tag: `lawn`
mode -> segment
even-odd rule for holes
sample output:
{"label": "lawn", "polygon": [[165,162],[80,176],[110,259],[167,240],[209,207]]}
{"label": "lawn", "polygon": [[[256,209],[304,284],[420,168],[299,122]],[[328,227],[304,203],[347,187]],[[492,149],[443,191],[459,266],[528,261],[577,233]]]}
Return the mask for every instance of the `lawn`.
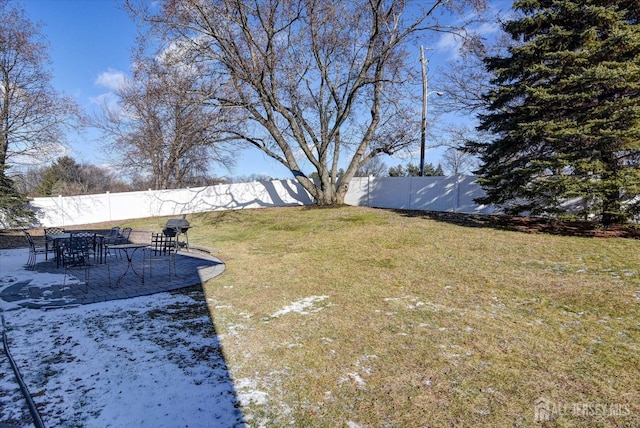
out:
{"label": "lawn", "polygon": [[[328,209],[299,207],[203,213],[191,216],[190,242],[217,249],[215,254],[227,264],[226,272],[204,286],[209,308],[237,389],[248,386],[263,393],[242,409],[249,425],[284,426],[512,426],[640,426],[640,259],[639,240],[586,238],[523,233],[487,227],[467,227],[398,212],[355,207]],[[166,219],[149,219],[132,222],[132,226],[159,229]]]}

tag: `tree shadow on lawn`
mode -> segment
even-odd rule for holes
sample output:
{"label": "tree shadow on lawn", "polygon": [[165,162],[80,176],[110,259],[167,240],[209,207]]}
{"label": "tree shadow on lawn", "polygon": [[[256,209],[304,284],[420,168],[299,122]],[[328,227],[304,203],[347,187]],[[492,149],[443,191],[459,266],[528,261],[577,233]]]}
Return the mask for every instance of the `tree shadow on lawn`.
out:
{"label": "tree shadow on lawn", "polygon": [[535,217],[523,217],[500,215],[427,211],[419,211],[395,209],[393,211],[407,217],[415,217],[424,218],[465,227],[492,228],[498,230],[504,230],[528,233],[542,233],[554,235],[585,237],[610,238],[625,238],[640,239],[640,226],[631,224],[604,226],[594,222],[586,221],[565,221]]}

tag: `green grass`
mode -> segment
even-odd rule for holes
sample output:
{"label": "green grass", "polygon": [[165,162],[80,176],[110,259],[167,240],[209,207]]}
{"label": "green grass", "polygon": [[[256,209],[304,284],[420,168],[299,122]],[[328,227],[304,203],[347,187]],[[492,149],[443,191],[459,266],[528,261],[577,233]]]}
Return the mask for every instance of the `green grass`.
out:
{"label": "green grass", "polygon": [[[290,208],[216,212],[189,216],[192,226],[189,232],[191,242],[214,248],[228,267],[224,274],[204,285],[207,301],[232,374],[239,386],[251,381],[256,389],[269,394],[266,403],[247,404],[243,409],[250,425],[341,426],[466,426],[545,426],[534,421],[534,401],[543,397],[565,410],[554,414],[546,426],[640,426],[640,253],[638,240],[565,237],[460,226],[385,210],[347,207],[336,209]],[[165,218],[132,222],[134,226],[160,229]],[[302,313],[282,310],[307,297],[310,303]],[[582,414],[573,413],[573,405],[588,405]],[[612,406],[619,414],[603,414],[603,406]]]}

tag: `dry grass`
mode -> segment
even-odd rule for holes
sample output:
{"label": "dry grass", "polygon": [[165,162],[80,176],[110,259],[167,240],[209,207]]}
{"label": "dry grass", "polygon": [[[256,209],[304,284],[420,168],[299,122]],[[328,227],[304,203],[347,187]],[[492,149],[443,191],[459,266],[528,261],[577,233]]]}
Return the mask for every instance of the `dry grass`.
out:
{"label": "dry grass", "polygon": [[[250,383],[268,395],[243,409],[250,424],[310,426],[545,426],[534,421],[534,402],[543,396],[553,404],[550,426],[640,426],[640,349],[640,259],[637,240],[565,237],[458,226],[383,210],[346,207],[337,209],[285,208],[216,212],[191,216],[190,241],[217,249],[228,267],[224,275],[205,285],[210,312],[221,337],[228,363],[239,389]],[[137,227],[159,228],[164,218],[135,222]],[[291,305],[295,302],[308,304],[296,312]]]}

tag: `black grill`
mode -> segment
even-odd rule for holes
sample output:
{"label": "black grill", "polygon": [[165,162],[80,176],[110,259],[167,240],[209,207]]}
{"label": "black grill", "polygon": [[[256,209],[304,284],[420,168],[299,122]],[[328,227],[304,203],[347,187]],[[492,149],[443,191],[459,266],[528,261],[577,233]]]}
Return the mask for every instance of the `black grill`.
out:
{"label": "black grill", "polygon": [[163,232],[164,236],[175,237],[180,235],[184,235],[186,242],[180,244],[188,248],[188,237],[187,232],[190,227],[189,221],[184,216],[180,219],[169,219],[165,225]]}
{"label": "black grill", "polygon": [[[166,224],[163,230],[164,234],[168,236],[174,236],[177,234],[186,234],[189,228],[190,228],[190,224],[188,220],[184,219],[169,219]],[[174,233],[171,235],[166,232]]]}

